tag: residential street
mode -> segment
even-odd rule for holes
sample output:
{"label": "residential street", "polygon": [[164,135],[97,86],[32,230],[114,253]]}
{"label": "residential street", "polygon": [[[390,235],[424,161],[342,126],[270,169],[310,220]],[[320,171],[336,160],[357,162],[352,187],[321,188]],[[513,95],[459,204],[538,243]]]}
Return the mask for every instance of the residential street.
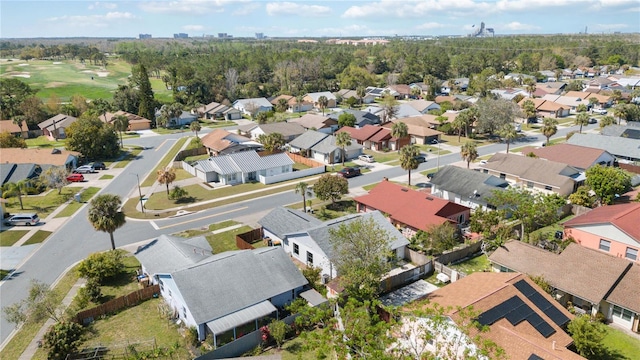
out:
{"label": "residential street", "polygon": [[[2,307],[10,305],[26,297],[31,278],[50,284],[54,282],[70,267],[91,253],[110,249],[109,234],[95,231],[86,219],[87,210],[86,205],[63,224],[51,236],[47,241],[25,258],[12,277],[0,284],[0,299]],[[299,202],[300,196],[291,191],[281,193],[210,209],[187,215],[154,221],[128,219],[126,225],[114,233],[116,246],[123,246],[154,238],[161,234],[173,233],[188,229],[206,226],[212,223],[232,219],[252,225],[265,213],[274,207]],[[100,193],[118,194],[125,200],[130,196],[137,196],[137,180],[135,174],[139,175],[141,181],[148,175],[171,147],[176,139],[183,136],[193,136],[191,132],[158,136],[147,136],[125,140],[126,144],[142,145],[147,148],[140,153],[140,159],[131,162],[120,175],[114,178]],[[385,177],[406,182],[407,173],[399,167],[392,167],[349,179],[350,187],[357,188],[380,181]],[[437,157],[430,153],[426,162],[421,164],[418,170],[412,171],[412,183],[416,182],[419,172],[436,167]],[[512,144],[511,148],[539,144],[545,140],[542,134],[529,136]],[[14,329],[14,325],[7,322],[3,312],[0,327],[0,343],[4,343]],[[482,156],[505,150],[506,144],[491,144],[478,149],[479,155]],[[440,157],[438,165],[442,166],[460,161],[459,153],[451,153]],[[560,126],[555,137],[564,137],[566,133],[578,127],[565,128]],[[583,127],[583,131],[596,129],[598,124]]]}

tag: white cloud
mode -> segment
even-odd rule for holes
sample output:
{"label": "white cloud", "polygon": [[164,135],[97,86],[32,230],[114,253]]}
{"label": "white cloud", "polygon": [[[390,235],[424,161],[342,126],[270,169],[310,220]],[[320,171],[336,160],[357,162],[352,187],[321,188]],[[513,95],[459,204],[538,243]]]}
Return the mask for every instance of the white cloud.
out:
{"label": "white cloud", "polygon": [[423,30],[435,29],[442,28],[446,27],[446,25],[435,22],[428,22],[420,25],[416,26],[416,29]]}
{"label": "white cloud", "polygon": [[179,0],[175,1],[159,1],[143,2],[138,5],[144,11],[152,13],[166,13],[173,14],[177,13],[195,15],[206,15],[215,12],[223,12],[226,5],[244,2],[244,0]]}
{"label": "white cloud", "polygon": [[66,26],[75,27],[107,27],[115,21],[122,20],[130,20],[138,18],[130,12],[110,12],[103,15],[88,15],[68,16],[68,15],[44,19],[49,22],[64,22]]}
{"label": "white cloud", "polygon": [[315,16],[328,16],[331,12],[331,8],[325,6],[315,5],[311,5],[289,2],[272,2],[266,4],[266,11],[269,16],[289,15],[310,17]]}
{"label": "white cloud", "polygon": [[540,27],[532,25],[519,23],[520,22],[510,22],[512,23],[505,24],[499,27],[502,29],[514,31],[529,31],[536,30],[540,29]]}
{"label": "white cloud", "polygon": [[112,10],[117,8],[117,4],[113,3],[103,2],[93,2],[95,3],[89,5],[88,8],[89,10],[98,9],[105,9]]}
{"label": "white cloud", "polygon": [[241,6],[232,13],[232,15],[241,16],[243,16],[248,15],[252,13],[256,10],[260,8],[260,4],[254,3],[248,3]]}
{"label": "white cloud", "polygon": [[202,25],[186,25],[181,28],[186,31],[192,31],[199,32],[204,30],[206,28]]}

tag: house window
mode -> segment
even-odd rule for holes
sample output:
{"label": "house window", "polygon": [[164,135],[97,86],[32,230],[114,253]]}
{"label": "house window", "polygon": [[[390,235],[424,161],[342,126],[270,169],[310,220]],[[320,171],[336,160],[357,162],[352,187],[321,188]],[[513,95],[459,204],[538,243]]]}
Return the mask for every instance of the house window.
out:
{"label": "house window", "polygon": [[185,319],[187,318],[187,314],[186,309],[183,305],[182,310],[183,318]]}
{"label": "house window", "polygon": [[464,224],[465,220],[465,215],[463,214],[461,214],[459,215],[457,220],[458,224]]}
{"label": "house window", "polygon": [[626,250],[625,257],[630,260],[637,260],[638,250],[636,249],[631,248],[627,247]]}
{"label": "house window", "polygon": [[608,252],[610,251],[610,246],[611,242],[607,240],[601,239],[600,238],[599,249]]}
{"label": "house window", "polygon": [[293,250],[294,254],[299,255],[299,245],[295,243],[293,243]]}
{"label": "house window", "polygon": [[527,183],[527,187],[529,188],[533,188],[534,186],[533,182],[529,181]]}
{"label": "house window", "polygon": [[502,266],[499,267],[501,273],[502,272],[513,272],[512,270],[506,267]]}
{"label": "house window", "polygon": [[613,316],[615,316],[627,321],[631,321],[632,316],[632,312],[628,310],[615,305],[613,307]]}
{"label": "house window", "polygon": [[547,186],[544,187],[544,189],[548,191],[552,191],[552,187],[547,185]]}
{"label": "house window", "polygon": [[312,253],[307,251],[307,264],[312,265],[313,265],[313,255]]}
{"label": "house window", "polygon": [[506,174],[504,173],[500,173],[499,176],[501,179],[506,179]]}

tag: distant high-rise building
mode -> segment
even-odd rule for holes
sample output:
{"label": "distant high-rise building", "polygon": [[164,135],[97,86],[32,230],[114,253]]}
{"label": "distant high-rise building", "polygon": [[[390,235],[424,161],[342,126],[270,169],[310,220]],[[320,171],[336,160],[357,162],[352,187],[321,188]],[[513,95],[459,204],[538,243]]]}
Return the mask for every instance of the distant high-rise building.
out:
{"label": "distant high-rise building", "polygon": [[218,33],[218,38],[224,38],[228,37],[227,33]]}
{"label": "distant high-rise building", "polygon": [[187,38],[189,37],[187,33],[178,33],[173,35],[174,38]]}
{"label": "distant high-rise building", "polygon": [[265,37],[266,36],[262,33],[255,33],[256,40],[257,39],[264,39]]}
{"label": "distant high-rise building", "polygon": [[148,39],[152,38],[152,35],[150,34],[139,34],[139,39]]}

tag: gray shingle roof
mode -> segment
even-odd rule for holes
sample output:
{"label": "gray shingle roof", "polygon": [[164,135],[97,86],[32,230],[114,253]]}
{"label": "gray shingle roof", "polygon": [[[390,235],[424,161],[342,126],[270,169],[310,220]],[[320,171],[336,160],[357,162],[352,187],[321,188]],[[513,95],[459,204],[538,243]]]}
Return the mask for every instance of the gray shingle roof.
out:
{"label": "gray shingle roof", "polygon": [[322,224],[322,222],[316,218],[303,212],[283,207],[276,207],[262,218],[258,222],[262,227],[273,233],[281,239],[284,239],[286,234],[292,233],[298,231],[303,231],[309,228]]}
{"label": "gray shingle roof", "polygon": [[188,239],[166,235],[162,234],[156,239],[145,245],[140,247],[134,254],[150,275],[159,274],[168,274],[172,272],[197,263],[211,256],[211,248],[206,239],[202,236]]}
{"label": "gray shingle roof", "polygon": [[214,157],[204,160],[197,161],[195,166],[205,172],[215,172],[222,175],[227,175],[241,172],[246,173],[269,169],[281,166],[293,165],[294,161],[289,158],[285,153],[278,153],[260,157],[255,151],[243,151],[226,155]]}
{"label": "gray shingle roof", "polygon": [[[325,154],[329,154],[336,150],[340,149],[342,148],[336,145],[336,140],[335,136],[331,135],[325,138],[321,141],[315,145],[310,148],[319,153]],[[350,146],[345,146],[345,151],[357,150],[363,147],[359,144],[353,140]]]}
{"label": "gray shingle roof", "polygon": [[568,165],[556,162],[535,158],[510,154],[496,153],[488,161],[483,167],[485,168],[503,173],[516,175],[522,179],[539,183],[558,187],[562,187],[565,183],[574,181],[571,176],[577,176],[580,171]]}
{"label": "gray shingle roof", "polygon": [[431,181],[437,188],[457,194],[464,198],[469,197],[475,197],[476,201],[479,200],[486,202],[486,198],[492,196],[494,191],[501,191],[509,185],[507,181],[492,175],[455,166],[447,165],[439,171],[435,173]]}
{"label": "gray shingle roof", "polygon": [[290,146],[301,149],[309,149],[330,135],[312,130],[308,130],[290,142]]}
{"label": "gray shingle roof", "polygon": [[614,155],[620,157],[627,157],[635,159],[640,159],[640,140],[621,137],[607,136],[595,134],[575,134],[566,142],[573,145],[577,145],[594,148],[605,150]]}
{"label": "gray shingle roof", "polygon": [[55,128],[66,128],[78,119],[70,115],[62,114],[58,114],[38,124],[39,129],[43,129],[47,128],[50,132],[54,130],[54,122],[55,124]]}
{"label": "gray shingle roof", "polygon": [[253,104],[260,107],[272,107],[272,105],[266,98],[262,97],[262,98],[239,99],[233,104],[241,104],[245,109],[248,105]]}
{"label": "gray shingle roof", "polygon": [[35,164],[21,164],[5,163],[0,165],[0,185],[3,185],[7,183],[16,183],[23,180],[34,178],[40,175],[43,170],[39,165]]}
{"label": "gray shingle roof", "polygon": [[285,252],[279,247],[259,248],[261,249],[225,252],[211,257],[205,261],[182,270],[174,272],[172,276],[196,323],[201,324],[235,312],[269,299],[275,296],[306,285],[307,281]]}
{"label": "gray shingle roof", "polygon": [[305,129],[300,125],[296,123],[280,122],[276,122],[278,123],[273,123],[257,125],[265,134],[278,133],[282,134],[286,138],[292,136],[297,136],[305,132]]}
{"label": "gray shingle roof", "polygon": [[356,118],[355,126],[362,127],[367,124],[371,124],[372,125],[380,123],[380,118],[379,116],[367,111],[363,111],[350,109],[344,109],[344,110],[337,112],[329,114],[330,118],[337,120],[341,114],[346,113],[354,115]]}

